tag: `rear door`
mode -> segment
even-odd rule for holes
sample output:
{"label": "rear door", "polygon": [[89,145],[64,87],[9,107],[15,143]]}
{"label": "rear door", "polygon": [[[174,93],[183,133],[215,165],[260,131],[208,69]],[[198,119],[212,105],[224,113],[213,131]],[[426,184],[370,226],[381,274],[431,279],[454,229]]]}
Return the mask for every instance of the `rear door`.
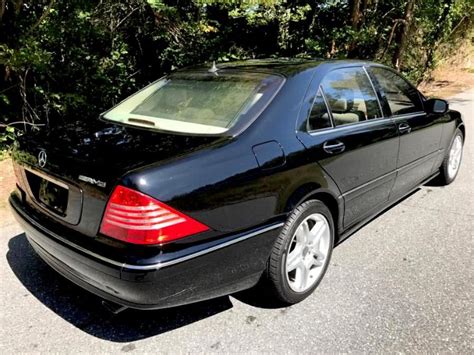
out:
{"label": "rear door", "polygon": [[421,96],[418,90],[396,72],[385,67],[373,66],[368,69],[373,77],[376,85],[380,88],[383,102],[387,113],[395,122],[400,135],[400,146],[397,164],[398,175],[392,193],[394,197],[402,195],[431,175],[433,165],[437,157],[442,131],[442,126],[435,123],[432,117],[425,113]]}
{"label": "rear door", "polygon": [[307,123],[306,132],[299,132],[299,138],[310,151],[311,159],[318,162],[337,184],[343,196],[345,205],[344,226],[348,227],[372,213],[387,201],[394,182],[399,143],[397,128],[392,120],[384,117],[376,92],[364,68],[360,67],[349,67],[332,70],[321,79],[319,88],[312,88],[313,105]]}

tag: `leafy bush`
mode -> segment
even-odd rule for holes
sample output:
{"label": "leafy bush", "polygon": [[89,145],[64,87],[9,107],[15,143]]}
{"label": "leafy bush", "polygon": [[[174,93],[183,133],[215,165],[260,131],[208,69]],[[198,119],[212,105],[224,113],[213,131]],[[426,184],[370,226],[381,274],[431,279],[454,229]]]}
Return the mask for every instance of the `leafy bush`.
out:
{"label": "leafy bush", "polygon": [[15,138],[15,129],[12,127],[6,127],[5,132],[1,135],[0,136],[0,160],[2,160],[8,157],[11,144],[14,142]]}

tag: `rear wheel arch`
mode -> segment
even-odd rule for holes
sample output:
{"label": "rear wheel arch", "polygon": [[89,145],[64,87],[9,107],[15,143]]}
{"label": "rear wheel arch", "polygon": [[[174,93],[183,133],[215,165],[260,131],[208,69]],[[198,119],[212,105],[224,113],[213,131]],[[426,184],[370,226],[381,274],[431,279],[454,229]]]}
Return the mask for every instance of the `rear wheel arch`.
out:
{"label": "rear wheel arch", "polygon": [[317,184],[311,183],[304,185],[297,189],[288,200],[285,212],[289,213],[297,207],[306,201],[315,199],[319,200],[325,204],[331,213],[334,222],[336,235],[335,234],[337,244],[339,225],[340,227],[339,219],[342,215],[341,208],[339,204],[338,199],[333,193],[317,185]]}

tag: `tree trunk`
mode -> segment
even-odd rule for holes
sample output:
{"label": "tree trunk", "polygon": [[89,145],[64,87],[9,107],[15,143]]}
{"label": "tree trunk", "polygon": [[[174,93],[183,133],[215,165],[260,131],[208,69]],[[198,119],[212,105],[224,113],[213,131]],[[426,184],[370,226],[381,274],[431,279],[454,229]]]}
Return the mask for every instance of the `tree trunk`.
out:
{"label": "tree trunk", "polygon": [[444,27],[446,23],[446,20],[448,16],[452,6],[453,0],[447,0],[442,12],[439,17],[437,23],[436,28],[433,34],[432,38],[432,42],[429,48],[425,65],[425,72],[432,67],[433,64],[434,54],[443,36]]}
{"label": "tree trunk", "polygon": [[359,27],[358,26],[361,16],[360,10],[360,6],[361,0],[352,0],[351,11],[351,24],[353,29],[355,30]]}
{"label": "tree trunk", "polygon": [[[354,31],[358,31],[359,25],[361,18],[361,14],[360,10],[361,0],[353,0],[351,1],[350,2],[350,8],[351,12],[350,17],[351,26]],[[349,58],[353,58],[358,56],[357,43],[357,41],[354,37],[351,42],[347,45],[347,55]]]}
{"label": "tree trunk", "polygon": [[400,70],[401,66],[402,57],[404,53],[406,47],[408,35],[409,35],[413,18],[414,8],[416,0],[408,0],[405,9],[405,13],[403,23],[400,27],[397,36],[396,40],[397,46],[393,55],[392,59],[392,63],[394,67],[398,70]]}
{"label": "tree trunk", "polygon": [[0,5],[0,23],[3,17],[3,15],[5,11],[6,5],[6,0],[1,0]]}

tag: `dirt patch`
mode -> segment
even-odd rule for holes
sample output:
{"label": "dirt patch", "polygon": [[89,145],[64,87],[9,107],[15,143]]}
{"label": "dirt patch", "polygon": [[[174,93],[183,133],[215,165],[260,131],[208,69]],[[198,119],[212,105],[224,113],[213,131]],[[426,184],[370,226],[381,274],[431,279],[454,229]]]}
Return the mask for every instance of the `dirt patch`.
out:
{"label": "dirt patch", "polygon": [[13,170],[11,159],[6,159],[0,162],[0,209],[4,209],[7,205],[8,197],[15,186],[15,176]]}
{"label": "dirt patch", "polygon": [[8,197],[15,187],[15,176],[13,170],[11,159],[6,159],[1,161],[0,162],[0,228],[8,225],[14,222],[13,217],[9,210],[8,205]]}
{"label": "dirt patch", "polygon": [[441,63],[432,73],[430,79],[423,82],[418,86],[419,90],[429,97],[447,98],[461,92],[474,88],[474,45],[468,42],[466,44],[460,47],[456,55]]}

